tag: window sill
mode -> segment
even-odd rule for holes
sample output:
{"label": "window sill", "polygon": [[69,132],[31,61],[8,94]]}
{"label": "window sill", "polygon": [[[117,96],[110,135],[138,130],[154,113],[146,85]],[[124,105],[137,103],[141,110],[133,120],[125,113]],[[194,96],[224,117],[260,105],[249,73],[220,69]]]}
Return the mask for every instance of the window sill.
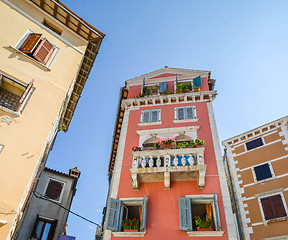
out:
{"label": "window sill", "polygon": [[177,120],[173,120],[173,123],[181,123],[192,122],[196,122],[200,119],[198,118],[193,118],[195,119],[191,119]]}
{"label": "window sill", "polygon": [[112,232],[113,236],[116,237],[145,237],[143,236],[147,233],[145,232]]}
{"label": "window sill", "polygon": [[224,232],[225,231],[188,231],[187,234],[189,237],[200,236],[223,236]]}
{"label": "window sill", "polygon": [[45,65],[39,62],[31,57],[20,51],[18,49],[11,46],[8,47],[13,50],[15,52],[22,55],[23,56],[24,56],[32,61],[34,62],[32,63],[35,63],[41,68],[47,71],[51,71],[51,69]]}
{"label": "window sill", "polygon": [[283,217],[277,218],[266,220],[263,221],[263,224],[266,225],[269,223],[282,221],[287,220],[288,220],[288,216]]}
{"label": "window sill", "polygon": [[0,106],[0,110],[1,110],[12,115],[16,117],[19,117],[20,115],[20,113],[18,112],[16,112],[10,109],[3,106]]}
{"label": "window sill", "polygon": [[139,123],[138,126],[145,126],[154,125],[158,125],[162,124],[162,121],[158,121],[160,122],[155,122],[143,123]]}

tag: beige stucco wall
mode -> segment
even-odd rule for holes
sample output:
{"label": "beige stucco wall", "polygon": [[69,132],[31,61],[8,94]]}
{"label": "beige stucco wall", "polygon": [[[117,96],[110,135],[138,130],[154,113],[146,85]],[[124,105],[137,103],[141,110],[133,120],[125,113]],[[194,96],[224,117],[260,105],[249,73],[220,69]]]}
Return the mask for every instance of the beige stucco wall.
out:
{"label": "beige stucco wall", "polygon": [[[0,154],[0,219],[9,222],[5,225],[0,225],[0,240],[5,239],[11,227],[20,203],[23,199],[23,195],[30,181],[35,168],[45,145],[48,136],[58,114],[62,103],[67,92],[76,74],[84,52],[86,47],[86,42],[59,24],[59,26],[63,31],[62,37],[59,37],[33,21],[4,1],[0,1],[0,13],[1,17],[0,26],[1,31],[0,42],[0,70],[27,84],[34,78],[34,91],[21,115],[18,117],[5,112],[0,109],[0,144],[5,146]],[[45,37],[53,44],[59,48],[59,50],[48,70],[33,61],[22,55],[13,51],[9,46],[14,47],[28,29],[36,33],[41,33]],[[45,16],[44,13],[25,1],[14,0],[13,3],[37,20],[42,21]],[[10,124],[1,120],[8,119],[13,120]],[[76,46],[79,50],[75,49]]]}

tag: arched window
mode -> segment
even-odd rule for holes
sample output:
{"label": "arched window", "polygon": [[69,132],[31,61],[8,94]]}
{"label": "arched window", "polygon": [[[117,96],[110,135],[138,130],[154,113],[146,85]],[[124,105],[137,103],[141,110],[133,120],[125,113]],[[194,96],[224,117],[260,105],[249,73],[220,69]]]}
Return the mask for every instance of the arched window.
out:
{"label": "arched window", "polygon": [[176,135],[175,139],[177,143],[185,142],[189,142],[193,140],[191,137],[183,134],[181,134],[177,136]]}
{"label": "arched window", "polygon": [[143,148],[149,148],[153,147],[154,143],[156,142],[158,138],[155,136],[153,136],[144,141],[143,146]]}

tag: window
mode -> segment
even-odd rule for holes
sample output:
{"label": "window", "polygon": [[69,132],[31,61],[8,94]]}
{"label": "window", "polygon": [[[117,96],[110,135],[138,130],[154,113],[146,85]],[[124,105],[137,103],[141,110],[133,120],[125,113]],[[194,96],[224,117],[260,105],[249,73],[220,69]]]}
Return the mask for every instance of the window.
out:
{"label": "window", "polygon": [[195,107],[193,106],[189,106],[191,107],[187,107],[175,108],[175,119],[178,120],[195,119],[196,117],[195,111]]}
{"label": "window", "polygon": [[269,178],[273,177],[272,176],[272,175],[269,164],[268,163],[258,166],[254,167],[254,171],[256,176],[257,181],[263,180]]}
{"label": "window", "polygon": [[248,152],[250,150],[258,147],[264,145],[262,138],[259,138],[255,139],[251,141],[244,143],[246,144],[246,148]]}
{"label": "window", "polygon": [[147,111],[142,111],[141,116],[141,123],[146,123],[159,122],[160,120],[160,110],[151,110]]}
{"label": "window", "polygon": [[45,65],[49,65],[56,53],[58,49],[56,47],[40,34],[31,32],[32,31],[28,31],[20,41],[17,45],[16,48],[23,53],[32,58]]}
{"label": "window", "polygon": [[202,85],[201,75],[191,80],[186,81],[188,80],[181,81],[177,83],[175,81],[176,93],[186,92],[190,92],[191,90],[195,91],[199,91],[201,89],[199,89]]}
{"label": "window", "polygon": [[140,232],[144,232],[146,229],[146,224],[147,202],[147,197],[145,194],[145,197],[140,199],[130,199],[120,200],[112,198],[110,198],[109,210],[108,214],[107,225],[107,229],[118,232],[123,230],[122,224],[122,220],[126,219],[126,218],[130,219],[134,219],[135,218],[140,220]]}
{"label": "window", "polygon": [[41,217],[38,215],[37,215],[33,230],[31,235],[31,239],[44,240],[53,240],[54,235],[56,226],[57,224],[57,220],[50,219],[42,217]]}
{"label": "window", "polygon": [[143,93],[147,95],[157,95],[159,93],[164,93],[167,88],[167,82],[160,82],[162,83],[151,85],[145,86],[144,89]]}
{"label": "window", "polygon": [[11,110],[17,112],[23,108],[27,99],[28,99],[33,90],[33,84],[34,80],[33,80],[28,84],[27,85],[0,72],[0,106],[2,106]]}
{"label": "window", "polygon": [[284,206],[282,200],[281,194],[277,194],[277,195],[266,197],[260,199],[264,215],[266,220],[267,220],[284,217],[288,215],[287,214]]}
{"label": "window", "polygon": [[61,200],[62,192],[63,186],[64,188],[64,183],[56,180],[50,179],[45,192],[44,196],[52,200],[59,201]]}
{"label": "window", "polygon": [[221,226],[218,206],[216,194],[212,195],[201,195],[185,197],[179,197],[179,218],[180,230],[193,231],[197,231],[197,227],[195,221],[195,217],[198,216],[202,219],[211,220],[212,222],[212,226],[214,231],[221,231]]}

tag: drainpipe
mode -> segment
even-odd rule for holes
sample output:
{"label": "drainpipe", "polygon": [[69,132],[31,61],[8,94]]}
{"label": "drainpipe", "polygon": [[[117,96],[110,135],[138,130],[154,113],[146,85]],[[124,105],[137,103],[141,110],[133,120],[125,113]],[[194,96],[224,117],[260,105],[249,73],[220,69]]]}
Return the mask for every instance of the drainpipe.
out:
{"label": "drainpipe", "polygon": [[237,207],[236,202],[235,193],[234,195],[234,190],[233,186],[232,181],[230,170],[228,163],[227,155],[226,153],[226,149],[224,149],[224,158],[226,163],[227,169],[229,180],[230,185],[231,189],[231,193],[233,202],[233,207],[234,205],[236,219],[237,227],[239,235],[239,240],[243,240],[242,233],[241,229],[240,220]]}

